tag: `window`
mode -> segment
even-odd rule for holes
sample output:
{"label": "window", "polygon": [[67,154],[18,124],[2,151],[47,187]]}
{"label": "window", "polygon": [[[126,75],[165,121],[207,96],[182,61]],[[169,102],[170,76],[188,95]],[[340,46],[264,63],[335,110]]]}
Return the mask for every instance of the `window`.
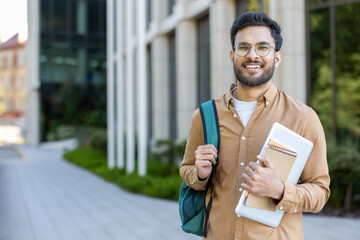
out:
{"label": "window", "polygon": [[22,89],[23,87],[23,79],[20,77],[19,76],[16,80],[16,89]]}
{"label": "window", "polygon": [[147,0],[146,5],[146,29],[149,29],[152,18],[152,2],[151,0]]}
{"label": "window", "polygon": [[16,54],[14,54],[13,59],[13,65],[15,68],[18,64],[18,55]]}
{"label": "window", "polygon": [[176,1],[174,0],[168,0],[168,15],[172,15],[173,13],[173,9],[176,3]]}
{"label": "window", "polygon": [[209,23],[209,19],[208,15],[198,20],[197,37],[197,82],[198,80],[197,87],[197,101],[198,105],[210,99],[210,80],[211,82],[210,73],[210,40]]}
{"label": "window", "polygon": [[[40,52],[39,71],[41,86],[40,100],[41,118],[41,141],[46,141],[52,139],[51,134],[58,128],[60,123],[76,126],[97,127],[106,127],[106,87],[106,69],[104,65],[106,58],[106,0],[40,0],[40,17],[41,21],[40,32]],[[27,84],[22,80],[22,85]]]}
{"label": "window", "polygon": [[148,83],[147,81],[148,95],[148,105],[147,103],[148,108],[149,108],[147,112],[149,121],[148,122],[148,139],[151,140],[153,135],[152,128],[153,121],[152,118],[153,107],[152,100],[153,93],[152,86],[153,82],[152,81],[152,54],[151,45],[150,43],[147,47],[147,75]]}
{"label": "window", "polygon": [[310,54],[309,63],[311,88],[310,93],[312,106],[318,114],[322,122],[326,134],[340,141],[351,136],[360,140],[360,113],[359,109],[360,101],[357,97],[360,90],[360,46],[357,41],[360,37],[360,29],[352,27],[360,24],[360,1],[353,1],[354,3],[346,3],[347,1],[310,1],[309,23],[310,45]]}
{"label": "window", "polygon": [[236,16],[238,16],[246,12],[264,12],[268,13],[268,10],[269,0],[236,0]]}
{"label": "window", "polygon": [[177,104],[177,89],[176,84],[177,86],[176,75],[176,40],[175,35],[174,33],[169,36],[169,68],[170,66],[169,73],[169,101],[170,125],[169,123],[170,129],[170,138],[174,140],[176,140],[177,136]]}
{"label": "window", "polygon": [[12,82],[10,78],[7,78],[6,81],[6,89],[11,90],[12,88]]}

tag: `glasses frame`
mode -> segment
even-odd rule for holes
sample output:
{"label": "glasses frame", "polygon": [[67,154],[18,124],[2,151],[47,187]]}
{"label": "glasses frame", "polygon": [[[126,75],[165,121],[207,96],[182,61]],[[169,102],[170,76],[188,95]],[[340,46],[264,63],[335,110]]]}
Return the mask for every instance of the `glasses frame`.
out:
{"label": "glasses frame", "polygon": [[[240,57],[244,57],[248,55],[251,50],[252,46],[248,43],[244,42],[237,42],[233,48],[234,53],[238,56]],[[256,49],[257,49],[256,46],[261,45],[267,45],[271,48],[272,48],[276,51],[275,47],[271,46],[270,43],[266,42],[259,42],[255,44],[255,53],[260,57],[264,57],[268,56],[271,50],[270,48],[269,52],[265,55],[259,55]],[[244,55],[243,56],[238,54],[236,50],[238,46],[239,45],[241,44],[243,45],[247,45],[249,48],[246,54]]]}

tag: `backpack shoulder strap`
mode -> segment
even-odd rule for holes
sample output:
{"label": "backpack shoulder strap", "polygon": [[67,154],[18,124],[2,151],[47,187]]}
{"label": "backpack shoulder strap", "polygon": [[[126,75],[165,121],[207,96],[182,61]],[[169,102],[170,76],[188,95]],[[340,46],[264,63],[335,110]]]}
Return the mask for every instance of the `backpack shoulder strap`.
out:
{"label": "backpack shoulder strap", "polygon": [[213,144],[219,151],[220,143],[220,135],[218,117],[217,111],[215,103],[215,100],[210,100],[200,105],[200,108],[199,106],[202,121],[204,136],[204,140],[205,144]]}
{"label": "backpack shoulder strap", "polygon": [[[202,121],[204,136],[204,144],[213,144],[219,152],[220,144],[220,133],[218,116],[216,107],[215,100],[210,100],[200,105],[200,108],[199,106]],[[214,183],[212,183],[211,177],[216,174],[216,170],[218,163],[218,158],[217,160],[217,164],[213,165],[212,172],[208,181],[207,189],[211,184],[211,195],[208,203],[206,207],[206,213],[203,230],[203,236],[206,237],[207,233],[207,225],[210,211],[212,203],[212,194],[214,186]]]}

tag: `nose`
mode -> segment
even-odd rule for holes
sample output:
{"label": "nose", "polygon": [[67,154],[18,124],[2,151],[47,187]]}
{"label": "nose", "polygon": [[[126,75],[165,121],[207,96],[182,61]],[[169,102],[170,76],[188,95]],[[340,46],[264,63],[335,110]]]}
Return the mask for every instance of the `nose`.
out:
{"label": "nose", "polygon": [[245,56],[248,58],[253,59],[258,58],[258,56],[256,52],[255,51],[255,47],[253,47],[255,46],[251,47],[247,55]]}

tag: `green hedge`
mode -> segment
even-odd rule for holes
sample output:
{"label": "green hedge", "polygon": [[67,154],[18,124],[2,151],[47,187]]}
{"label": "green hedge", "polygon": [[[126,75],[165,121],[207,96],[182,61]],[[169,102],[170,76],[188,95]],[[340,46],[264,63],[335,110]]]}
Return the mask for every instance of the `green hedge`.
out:
{"label": "green hedge", "polygon": [[81,167],[89,170],[108,181],[116,184],[127,190],[132,192],[145,194],[151,196],[169,199],[177,200],[179,195],[179,190],[182,184],[182,180],[179,174],[171,175],[170,164],[154,160],[148,160],[148,174],[142,178],[136,173],[126,174],[125,169],[107,169],[107,159],[104,153],[89,147],[84,147],[65,153],[63,157],[68,161]]}

